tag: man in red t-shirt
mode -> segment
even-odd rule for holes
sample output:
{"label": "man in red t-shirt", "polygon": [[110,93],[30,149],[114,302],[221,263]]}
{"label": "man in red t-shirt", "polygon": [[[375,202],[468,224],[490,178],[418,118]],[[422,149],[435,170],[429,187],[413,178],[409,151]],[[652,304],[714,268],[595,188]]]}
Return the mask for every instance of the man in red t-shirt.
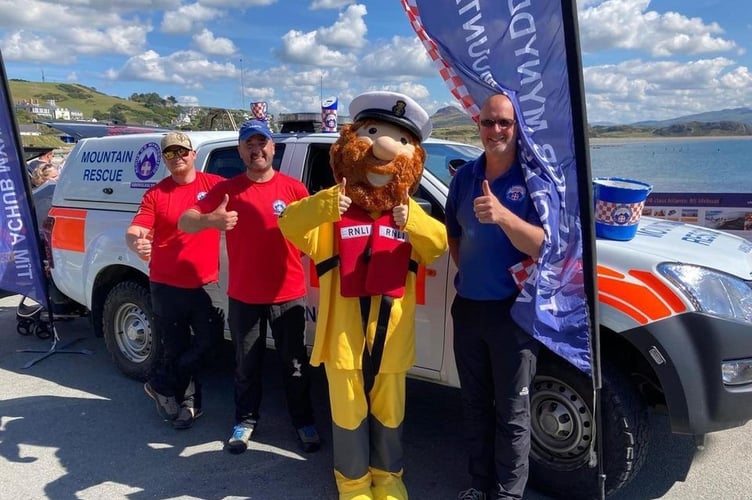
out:
{"label": "man in red t-shirt", "polygon": [[202,411],[201,387],[196,375],[206,354],[221,337],[224,329],[223,297],[218,283],[219,265],[219,230],[212,230],[190,235],[177,228],[178,219],[186,209],[204,197],[209,190],[224,179],[219,176],[197,172],[194,165],[195,156],[189,136],[179,132],[173,132],[164,136],[161,142],[162,155],[170,175],[147,191],[131,224],[126,231],[126,241],[129,248],[149,263],[151,301],[154,317],[154,329],[161,342],[163,354],[144,389],[155,401],[160,415],[179,429],[189,428]]}
{"label": "man in red t-shirt", "polygon": [[241,125],[238,149],[247,171],[221,183],[182,215],[178,228],[190,233],[212,228],[225,231],[229,266],[228,294],[229,298],[228,320],[235,351],[235,427],[227,444],[229,451],[239,453],[245,451],[258,422],[262,391],[263,358],[266,348],[266,326],[270,325],[277,352],[282,362],[288,409],[303,450],[310,453],[319,449],[320,441],[314,422],[310,393],[309,359],[304,341],[306,285],[300,251],[285,239],[278,227],[278,218],[287,205],[308,195],[307,189],[301,182],[272,169],[275,147],[271,132],[264,121],[252,120]]}

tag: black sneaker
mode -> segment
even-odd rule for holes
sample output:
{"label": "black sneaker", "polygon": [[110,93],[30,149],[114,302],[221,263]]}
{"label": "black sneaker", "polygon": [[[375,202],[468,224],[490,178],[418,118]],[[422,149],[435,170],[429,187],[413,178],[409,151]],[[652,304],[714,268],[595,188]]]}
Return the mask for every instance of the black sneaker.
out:
{"label": "black sneaker", "polygon": [[147,395],[155,401],[158,413],[166,420],[174,420],[178,417],[179,409],[176,399],[172,396],[165,396],[159,393],[151,386],[149,382],[144,383],[144,389]]}
{"label": "black sneaker", "polygon": [[254,431],[254,427],[245,425],[238,424],[233,428],[233,432],[227,443],[228,450],[233,453],[243,453],[248,447],[252,435]]}
{"label": "black sneaker", "polygon": [[297,429],[297,434],[301,447],[304,452],[311,453],[319,450],[321,444],[319,435],[315,426],[311,424],[312,425],[307,425]]}
{"label": "black sneaker", "polygon": [[485,492],[478,490],[474,488],[470,488],[460,492],[456,500],[487,500],[487,496]]}
{"label": "black sneaker", "polygon": [[191,427],[196,419],[202,415],[202,410],[193,408],[188,406],[182,405],[180,409],[179,413],[177,417],[172,423],[175,429],[187,429]]}

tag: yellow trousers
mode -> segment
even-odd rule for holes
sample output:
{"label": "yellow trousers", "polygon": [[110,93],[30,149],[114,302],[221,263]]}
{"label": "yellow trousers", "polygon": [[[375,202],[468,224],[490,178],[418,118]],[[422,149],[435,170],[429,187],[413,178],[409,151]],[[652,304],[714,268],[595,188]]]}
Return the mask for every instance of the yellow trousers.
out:
{"label": "yellow trousers", "polygon": [[377,374],[372,388],[367,398],[364,389],[363,373],[359,370],[339,370],[326,364],[333,428],[334,473],[341,500],[365,500],[370,499],[406,500],[408,496],[402,477],[403,472],[402,427],[405,409],[405,392],[406,372],[397,373]]}

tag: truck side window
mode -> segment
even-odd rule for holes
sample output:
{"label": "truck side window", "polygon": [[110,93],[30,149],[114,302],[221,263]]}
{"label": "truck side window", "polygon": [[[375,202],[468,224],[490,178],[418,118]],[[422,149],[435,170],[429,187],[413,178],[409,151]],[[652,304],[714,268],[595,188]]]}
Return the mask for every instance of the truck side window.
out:
{"label": "truck side window", "polygon": [[311,144],[309,151],[303,178],[310,194],[313,194],[323,189],[333,186],[335,183],[334,177],[329,162],[329,154],[330,144]]}
{"label": "truck side window", "polygon": [[[229,178],[244,172],[246,170],[236,147],[222,148],[216,150],[211,153],[207,161],[205,172],[219,175],[225,178]],[[279,171],[286,144],[282,143],[275,143],[275,154],[273,160],[273,169]]]}

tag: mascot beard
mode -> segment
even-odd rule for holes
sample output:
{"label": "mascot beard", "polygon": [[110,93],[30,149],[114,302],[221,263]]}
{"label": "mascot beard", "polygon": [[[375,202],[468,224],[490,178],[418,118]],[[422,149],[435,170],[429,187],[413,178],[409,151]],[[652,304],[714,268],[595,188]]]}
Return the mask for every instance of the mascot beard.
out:
{"label": "mascot beard", "polygon": [[[398,155],[391,161],[380,160],[374,156],[372,145],[358,137],[356,132],[359,128],[376,122],[365,121],[343,129],[338,140],[332,147],[330,153],[330,161],[336,181],[341,184],[343,178],[347,179],[345,194],[350,197],[353,203],[368,212],[387,211],[405,202],[405,196],[414,193],[419,184],[425,158],[425,153],[417,139],[412,138],[415,149],[412,157]],[[369,180],[369,176],[374,180],[389,179],[384,185],[376,185]]]}

